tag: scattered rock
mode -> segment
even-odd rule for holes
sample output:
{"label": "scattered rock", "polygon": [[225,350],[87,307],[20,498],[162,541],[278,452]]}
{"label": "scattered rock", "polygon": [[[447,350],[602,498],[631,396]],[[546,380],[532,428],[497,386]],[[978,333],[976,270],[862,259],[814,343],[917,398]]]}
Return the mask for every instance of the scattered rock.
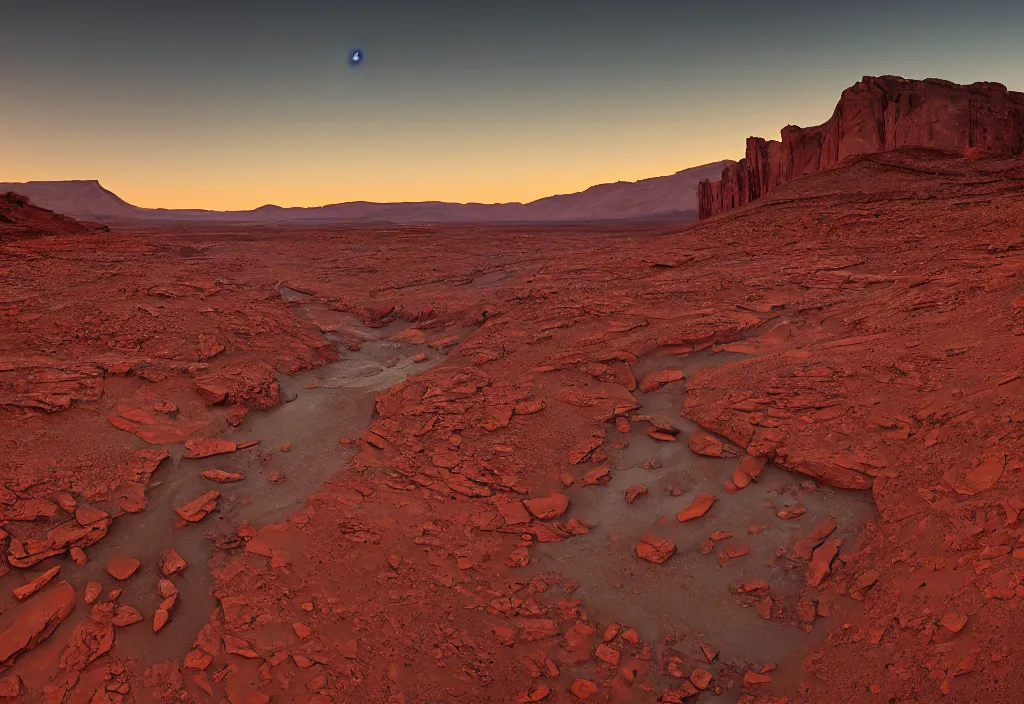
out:
{"label": "scattered rock", "polygon": [[554,492],[547,497],[528,499],[523,502],[528,510],[537,518],[543,520],[548,520],[556,518],[561,515],[567,510],[569,503],[568,497],[560,492]]}
{"label": "scattered rock", "polygon": [[830,539],[814,550],[811,561],[806,572],[805,579],[808,585],[813,587],[817,587],[829,572],[833,561],[838,553],[842,540],[838,539]]}
{"label": "scattered rock", "polygon": [[675,369],[666,369],[646,374],[639,383],[639,390],[644,393],[649,393],[655,391],[666,384],[681,380],[684,378],[683,372]]}
{"label": "scattered rock", "polygon": [[106,568],[107,573],[116,579],[122,581],[128,580],[141,566],[141,562],[137,559],[123,556],[115,553],[108,561]]}
{"label": "scattered rock", "polygon": [[166,577],[182,572],[187,568],[187,563],[172,547],[162,553],[159,563],[161,573]]}
{"label": "scattered rock", "polygon": [[648,533],[643,535],[636,547],[636,554],[642,559],[653,563],[660,564],[668,560],[676,551],[676,547],[673,541],[667,538],[661,538]]}
{"label": "scattered rock", "polygon": [[200,521],[212,511],[216,509],[219,499],[221,495],[219,491],[211,490],[201,495],[195,499],[180,507],[175,507],[175,512],[184,520],[190,522],[196,522]]}
{"label": "scattered rock", "polygon": [[696,431],[690,437],[688,441],[688,446],[691,451],[699,455],[714,457],[726,457],[726,451],[722,442],[712,435],[703,431]]}
{"label": "scattered rock", "polygon": [[22,600],[26,599],[40,590],[44,586],[50,582],[60,571],[60,566],[56,565],[27,583],[19,587],[13,589],[13,594],[18,600]]}
{"label": "scattered rock", "polygon": [[190,459],[195,459],[208,457],[220,454],[235,452],[239,447],[233,442],[218,438],[206,439],[188,440],[185,444],[187,452],[182,457]]}
{"label": "scattered rock", "polygon": [[202,476],[211,481],[222,483],[231,483],[240,481],[244,479],[245,475],[225,471],[216,469],[202,471]]}
{"label": "scattered rock", "polygon": [[679,512],[676,517],[681,522],[692,520],[703,516],[708,512],[716,500],[714,495],[706,493],[700,493],[695,496],[691,504],[685,509]]}
{"label": "scattered rock", "polygon": [[632,504],[639,497],[647,494],[647,487],[642,484],[633,484],[626,488],[624,495],[626,502]]}
{"label": "scattered rock", "polygon": [[571,685],[570,690],[580,701],[586,701],[598,693],[598,686],[592,681],[580,678],[576,678]]}

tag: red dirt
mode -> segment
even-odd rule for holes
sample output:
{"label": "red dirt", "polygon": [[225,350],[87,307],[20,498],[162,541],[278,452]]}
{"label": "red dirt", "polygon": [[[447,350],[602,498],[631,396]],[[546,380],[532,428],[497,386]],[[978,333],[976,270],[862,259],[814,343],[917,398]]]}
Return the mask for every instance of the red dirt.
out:
{"label": "red dirt", "polygon": [[[745,208],[673,233],[563,228],[437,228],[60,234],[3,243],[0,343],[0,533],[8,559],[0,564],[4,595],[59,563],[61,572],[22,602],[0,601],[0,675],[34,701],[164,701],[309,702],[703,701],[726,691],[731,701],[768,702],[784,690],[793,702],[1015,701],[1023,684],[1021,638],[1024,435],[1023,164],[1012,160],[969,160],[925,153],[891,153],[787,184]],[[869,489],[879,514],[853,541],[830,537],[835,526],[800,525],[801,590],[792,623],[829,636],[808,642],[791,680],[780,663],[737,663],[709,637],[645,643],[643,628],[595,620],[569,584],[532,557],[535,544],[577,539],[591,528],[562,493],[571,485],[605,493],[625,431],[642,422],[661,429],[683,419],[646,418],[634,395],[638,357],[667,349],[676,369],[697,349],[744,353],[728,364],[686,373],[685,414],[730,454],[735,446],[826,485]],[[276,462],[287,469],[266,496],[277,497],[301,479],[299,438],[285,454],[278,439],[208,458],[179,460],[186,439],[197,457],[237,447],[208,442],[246,420],[242,408],[289,408],[278,376],[327,363],[369,343],[365,328],[341,320],[344,311],[373,327],[404,319],[422,333],[414,349],[449,354],[441,363],[378,392],[372,424],[356,437],[329,432],[338,471],[281,523],[242,525],[237,489],[251,490],[255,468],[240,483],[212,484],[201,471]],[[104,545],[121,539],[128,520],[139,520],[160,556],[181,536],[192,536],[208,550],[213,606],[189,594],[206,572],[193,553],[151,560],[124,584],[103,577]],[[764,528],[752,518],[743,544],[723,547],[702,569],[720,571],[719,561],[762,569],[752,552]],[[720,597],[740,600],[774,620],[782,607],[769,583],[750,580]],[[716,512],[753,491],[722,492],[706,517],[683,524],[721,539]],[[161,487],[177,473],[194,473],[206,487],[167,504]],[[757,481],[762,464],[733,453],[721,480]],[[76,580],[70,547],[83,548],[104,584]],[[627,504],[616,488],[616,506],[640,512],[664,492]],[[184,648],[175,653],[172,629],[193,629]],[[336,348],[321,333],[328,328],[348,342]],[[677,553],[651,569],[664,570],[687,556]]]}

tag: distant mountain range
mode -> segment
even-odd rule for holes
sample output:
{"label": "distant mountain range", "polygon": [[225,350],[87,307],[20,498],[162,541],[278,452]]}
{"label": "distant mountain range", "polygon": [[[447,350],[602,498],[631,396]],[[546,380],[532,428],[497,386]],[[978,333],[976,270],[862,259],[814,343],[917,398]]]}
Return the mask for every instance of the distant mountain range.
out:
{"label": "distant mountain range", "polygon": [[620,182],[597,185],[577,193],[551,196],[527,203],[480,204],[476,203],[417,202],[397,203],[348,202],[315,207],[284,207],[269,205],[246,211],[221,211],[190,209],[157,209],[134,206],[92,180],[0,183],[0,193],[11,191],[27,196],[36,205],[74,218],[104,223],[162,222],[290,224],[317,225],[356,223],[445,224],[483,222],[515,223],[650,220],[693,221],[697,214],[697,186],[701,180],[720,178],[724,168],[735,162],[722,161],[682,170],[672,175],[645,179],[634,182]]}

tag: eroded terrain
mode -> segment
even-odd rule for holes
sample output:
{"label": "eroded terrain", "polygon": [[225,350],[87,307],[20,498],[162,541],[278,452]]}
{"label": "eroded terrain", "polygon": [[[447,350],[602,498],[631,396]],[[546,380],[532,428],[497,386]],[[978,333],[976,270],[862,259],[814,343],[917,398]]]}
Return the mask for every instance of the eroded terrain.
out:
{"label": "eroded terrain", "polygon": [[891,153],[786,184],[749,206],[689,227],[400,228],[97,232],[7,238],[0,245],[0,540],[0,697],[27,702],[681,702],[1012,702],[1021,688],[1022,526],[1024,450],[1024,167],[1012,160],[970,161],[926,153]]}

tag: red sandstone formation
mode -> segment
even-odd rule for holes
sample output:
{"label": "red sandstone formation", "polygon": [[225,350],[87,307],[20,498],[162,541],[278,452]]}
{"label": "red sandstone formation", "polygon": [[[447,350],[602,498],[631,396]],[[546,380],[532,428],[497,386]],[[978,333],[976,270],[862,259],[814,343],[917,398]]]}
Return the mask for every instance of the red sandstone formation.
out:
{"label": "red sandstone formation", "polygon": [[806,175],[835,168],[856,156],[910,147],[955,152],[969,156],[1018,156],[1024,151],[1024,93],[1010,91],[998,83],[980,82],[964,86],[938,79],[910,80],[895,76],[867,77],[844,91],[831,118],[820,126],[805,128],[790,125],[782,129],[781,142],[751,136],[747,141],[745,158],[725,168],[719,181],[702,181],[698,187],[698,217],[702,219],[745,205],[784,183]]}

